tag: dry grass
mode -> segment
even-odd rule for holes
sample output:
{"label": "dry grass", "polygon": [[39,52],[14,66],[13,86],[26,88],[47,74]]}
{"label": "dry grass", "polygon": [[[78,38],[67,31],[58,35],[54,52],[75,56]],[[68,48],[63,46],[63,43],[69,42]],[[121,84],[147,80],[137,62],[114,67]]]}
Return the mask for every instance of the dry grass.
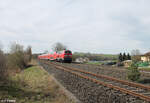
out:
{"label": "dry grass", "polygon": [[1,98],[5,98],[14,99],[18,102],[16,103],[71,103],[66,95],[54,81],[49,74],[40,67],[38,66],[37,65],[36,61],[33,61],[29,64],[31,65],[35,65],[26,69],[22,72],[12,77],[11,80],[14,81],[9,84],[7,82],[7,87],[5,82],[5,86],[1,84],[0,87],[1,87],[0,92],[1,90],[0,97]]}
{"label": "dry grass", "polygon": [[140,67],[139,70],[150,72],[150,67]]}

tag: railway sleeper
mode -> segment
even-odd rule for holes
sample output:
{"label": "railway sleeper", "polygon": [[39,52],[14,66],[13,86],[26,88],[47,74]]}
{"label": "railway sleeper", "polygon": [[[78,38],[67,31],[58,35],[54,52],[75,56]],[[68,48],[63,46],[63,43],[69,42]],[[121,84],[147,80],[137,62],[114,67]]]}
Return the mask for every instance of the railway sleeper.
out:
{"label": "railway sleeper", "polygon": [[126,89],[133,91],[133,90],[137,90],[137,88],[128,86]]}
{"label": "railway sleeper", "polygon": [[133,92],[144,93],[146,92],[144,90],[140,90],[136,89],[137,90],[132,90]]}
{"label": "railway sleeper", "polygon": [[141,93],[144,95],[150,96],[150,92],[144,92],[146,93]]}

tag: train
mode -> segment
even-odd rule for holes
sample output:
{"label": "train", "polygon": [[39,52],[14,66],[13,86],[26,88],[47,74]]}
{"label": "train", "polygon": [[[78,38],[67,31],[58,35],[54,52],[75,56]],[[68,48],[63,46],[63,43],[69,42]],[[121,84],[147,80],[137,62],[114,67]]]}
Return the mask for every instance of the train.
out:
{"label": "train", "polygon": [[51,54],[50,53],[46,54],[39,55],[38,58],[39,59],[41,59],[53,61],[65,62],[70,63],[72,62],[72,52],[69,50],[65,50],[61,51],[55,52]]}

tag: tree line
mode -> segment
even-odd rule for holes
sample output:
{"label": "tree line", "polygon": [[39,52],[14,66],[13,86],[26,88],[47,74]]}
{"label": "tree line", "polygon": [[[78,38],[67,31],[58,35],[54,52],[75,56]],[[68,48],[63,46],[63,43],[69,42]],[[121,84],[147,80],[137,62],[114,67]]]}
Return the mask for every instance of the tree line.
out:
{"label": "tree line", "polygon": [[121,62],[127,60],[131,60],[131,55],[128,53],[129,54],[123,53],[124,54],[120,53],[118,58],[119,62]]}
{"label": "tree line", "polygon": [[85,57],[89,58],[89,60],[94,61],[99,61],[112,60],[117,60],[118,56],[117,58],[117,55],[105,54],[101,54],[87,53],[86,53],[77,52],[73,53],[73,60],[75,60],[75,59],[80,57],[84,58]]}

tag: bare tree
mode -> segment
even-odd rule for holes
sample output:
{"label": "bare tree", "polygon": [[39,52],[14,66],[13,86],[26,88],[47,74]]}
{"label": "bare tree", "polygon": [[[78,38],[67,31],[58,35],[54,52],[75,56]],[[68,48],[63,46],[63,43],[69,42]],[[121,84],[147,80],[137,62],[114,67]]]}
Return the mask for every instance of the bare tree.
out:
{"label": "bare tree", "polygon": [[137,62],[141,60],[141,56],[139,55],[141,55],[140,50],[136,49],[131,51],[132,59],[133,61]]}
{"label": "bare tree", "polygon": [[42,53],[46,54],[49,53],[48,50],[46,50]]}
{"label": "bare tree", "polygon": [[2,50],[3,46],[1,42],[0,43],[0,50]]}
{"label": "bare tree", "polygon": [[32,58],[32,47],[30,46],[28,46],[26,50],[26,56],[25,56],[27,60],[27,62],[30,62]]}
{"label": "bare tree", "polygon": [[22,45],[16,43],[12,43],[10,49],[10,55],[8,56],[9,64],[9,68],[13,68],[11,67],[23,69],[27,66],[27,61],[25,57],[26,57],[25,52]]}
{"label": "bare tree", "polygon": [[136,49],[134,50],[132,50],[131,53],[132,56],[140,55],[140,53],[141,55],[140,50]]}
{"label": "bare tree", "polygon": [[24,50],[23,51],[23,46],[14,42],[14,43],[11,44],[10,49],[10,53],[23,52]]}
{"label": "bare tree", "polygon": [[67,47],[61,43],[59,42],[58,42],[54,44],[52,48],[54,52],[55,51],[56,52],[61,51],[65,49],[67,49]]}

